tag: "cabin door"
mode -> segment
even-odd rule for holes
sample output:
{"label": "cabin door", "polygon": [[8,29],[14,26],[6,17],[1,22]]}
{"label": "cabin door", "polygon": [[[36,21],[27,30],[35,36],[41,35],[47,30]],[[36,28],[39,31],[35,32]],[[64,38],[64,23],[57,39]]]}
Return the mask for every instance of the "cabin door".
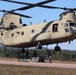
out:
{"label": "cabin door", "polygon": [[54,24],[52,26],[52,39],[54,39],[58,37],[59,36],[58,33],[58,23]]}

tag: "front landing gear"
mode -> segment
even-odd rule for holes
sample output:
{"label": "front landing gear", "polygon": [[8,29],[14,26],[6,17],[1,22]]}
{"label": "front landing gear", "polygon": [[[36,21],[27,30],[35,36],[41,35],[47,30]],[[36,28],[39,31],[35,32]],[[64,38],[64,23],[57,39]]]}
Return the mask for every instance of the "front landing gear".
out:
{"label": "front landing gear", "polygon": [[57,46],[53,49],[56,51],[61,51],[61,49],[58,45],[57,43]]}

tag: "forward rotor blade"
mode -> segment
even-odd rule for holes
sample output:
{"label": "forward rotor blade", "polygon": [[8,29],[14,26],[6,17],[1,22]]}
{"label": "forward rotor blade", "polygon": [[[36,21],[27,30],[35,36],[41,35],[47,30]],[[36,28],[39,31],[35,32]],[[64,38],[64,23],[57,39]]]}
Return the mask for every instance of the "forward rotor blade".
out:
{"label": "forward rotor blade", "polygon": [[[49,6],[41,5],[47,3],[45,0],[45,2],[41,2],[40,6],[38,2],[37,5],[36,4],[29,3],[16,1],[6,0],[0,0],[1,1],[3,1],[10,2],[19,4],[30,5],[26,7],[23,7],[17,10],[25,10],[30,8],[28,7],[33,8],[29,6],[31,6],[36,7],[33,5],[36,5],[36,6],[45,8],[52,9],[61,9],[65,10],[76,11],[76,8],[68,8],[64,7],[66,8],[59,7]],[[52,1],[50,2],[54,1],[56,0],[51,0]],[[49,0],[47,0],[47,1],[51,1]]]}
{"label": "forward rotor blade", "polygon": [[[19,4],[30,5],[28,6],[33,5],[31,6],[35,5],[35,4],[22,2],[17,1],[5,0],[0,0],[3,1],[10,2]],[[54,9],[65,9],[60,7],[48,6],[42,5],[43,3],[37,6],[41,7],[46,8],[47,8],[51,9],[49,8]],[[51,0],[53,1],[55,0]],[[38,2],[38,4],[39,4],[39,3]],[[45,3],[44,2],[44,4],[45,4]],[[24,8],[25,8],[25,7],[24,6]],[[22,8],[21,7],[21,9],[22,9]]]}
{"label": "forward rotor blade", "polygon": [[63,7],[65,8],[60,7],[50,6],[42,5],[40,6],[44,8],[55,9],[59,9],[72,11],[76,11],[76,8],[69,8]]}
{"label": "forward rotor blade", "polygon": [[58,7],[52,6],[41,5],[41,7],[51,9],[61,9],[66,10],[67,8]]}

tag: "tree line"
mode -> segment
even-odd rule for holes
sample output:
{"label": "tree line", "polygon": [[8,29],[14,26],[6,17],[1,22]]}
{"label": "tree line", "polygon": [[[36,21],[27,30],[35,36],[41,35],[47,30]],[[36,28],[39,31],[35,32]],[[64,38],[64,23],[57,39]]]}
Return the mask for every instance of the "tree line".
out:
{"label": "tree line", "polygon": [[56,60],[67,61],[76,61],[76,51],[68,50],[62,50],[58,52],[55,51],[51,49],[52,50],[46,50],[48,51],[44,50],[38,50],[34,49],[30,50],[25,50],[25,53],[21,53],[21,49],[17,49],[12,48],[8,49],[4,52],[1,50],[0,51],[0,57],[7,58],[24,58],[37,57],[41,57],[41,56],[46,58],[47,60],[50,55],[52,58],[52,60]]}

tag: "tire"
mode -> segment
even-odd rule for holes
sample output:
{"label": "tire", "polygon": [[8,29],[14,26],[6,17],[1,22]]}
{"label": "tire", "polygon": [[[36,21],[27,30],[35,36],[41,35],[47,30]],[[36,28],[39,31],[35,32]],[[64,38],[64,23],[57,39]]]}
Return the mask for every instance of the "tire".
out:
{"label": "tire", "polygon": [[58,46],[57,46],[53,49],[56,51],[61,51],[61,48]]}

